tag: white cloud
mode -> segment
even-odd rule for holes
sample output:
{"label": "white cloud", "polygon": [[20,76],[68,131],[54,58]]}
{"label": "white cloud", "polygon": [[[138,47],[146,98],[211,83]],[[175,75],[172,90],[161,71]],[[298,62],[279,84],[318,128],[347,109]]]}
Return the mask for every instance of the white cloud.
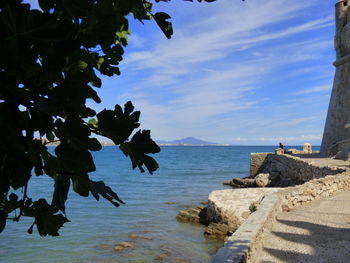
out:
{"label": "white cloud", "polygon": [[319,135],[299,135],[301,136],[285,137],[281,136],[277,137],[262,137],[258,138],[259,141],[266,142],[293,142],[298,141],[298,142],[302,141],[306,142],[309,140],[313,140],[311,141],[317,140],[321,140],[323,136]]}
{"label": "white cloud", "polygon": [[[316,86],[306,82],[304,87],[312,87],[294,92],[290,90],[283,90],[290,80],[301,78],[329,78],[331,69],[318,63],[333,59],[324,56],[332,47],[332,38],[324,35],[315,35],[311,36],[313,32],[333,26],[333,17],[328,14],[318,16],[312,12],[320,2],[315,0],[305,2],[281,0],[265,0],[261,1],[250,1],[241,7],[229,1],[219,1],[216,7],[207,12],[201,13],[201,21],[188,21],[184,27],[175,29],[175,35],[172,40],[159,40],[153,45],[127,54],[123,66],[127,72],[133,71],[139,82],[131,86],[127,92],[119,94],[119,98],[130,98],[143,113],[143,121],[146,129],[151,127],[155,138],[164,139],[171,139],[188,136],[196,136],[212,141],[228,143],[238,137],[242,141],[252,141],[260,135],[273,141],[279,139],[274,134],[284,134],[289,141],[296,141],[298,137],[306,140],[310,135],[291,136],[299,133],[298,128],[302,125],[305,132],[311,135],[321,130],[324,108],[311,112],[308,105],[317,106],[320,101],[324,102],[324,97],[315,98],[311,103],[308,98],[289,99],[288,95],[301,95],[326,91],[326,85]],[[282,86],[279,90],[270,88],[265,91],[267,83]],[[309,17],[299,18],[303,14],[314,14]],[[250,137],[243,137],[246,132]],[[278,99],[270,99],[278,95]],[[321,138],[311,137],[317,140]]]}
{"label": "white cloud", "polygon": [[332,89],[332,85],[328,84],[325,85],[317,86],[301,90],[293,93],[293,95],[301,95],[313,93],[323,92],[327,91],[327,92],[331,90]]}
{"label": "white cloud", "polygon": [[[289,17],[292,13],[306,6],[305,2],[302,4],[283,0],[278,2],[269,1],[263,7],[251,9],[247,7],[243,11],[237,12],[237,7],[230,6],[218,14],[212,15],[211,18],[195,25],[196,29],[191,26],[185,29],[178,29],[181,33],[165,44],[162,40],[160,45],[156,45],[152,50],[144,51],[134,52],[126,56],[126,63],[132,65],[134,69],[142,70],[152,68],[170,69],[181,67],[185,67],[189,69],[195,64],[216,60],[223,58],[232,52],[236,52],[261,43],[270,40],[285,38],[291,35],[318,29],[331,25],[332,17],[328,17],[314,20],[274,32],[270,32],[266,27],[273,24],[284,20]],[[280,10],[280,8],[284,9],[276,15],[270,15],[276,10]],[[247,19],[249,17],[255,19]]]}

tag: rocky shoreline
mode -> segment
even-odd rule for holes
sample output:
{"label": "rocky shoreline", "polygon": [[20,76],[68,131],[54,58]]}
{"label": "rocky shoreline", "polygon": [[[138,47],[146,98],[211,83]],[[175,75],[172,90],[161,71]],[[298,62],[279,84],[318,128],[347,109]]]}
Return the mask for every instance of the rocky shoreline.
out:
{"label": "rocky shoreline", "polygon": [[[298,156],[267,153],[252,153],[251,158],[251,173],[249,177],[241,178],[234,178],[223,183],[230,186],[234,189],[219,190],[211,192],[209,196],[207,205],[181,210],[177,216],[177,220],[184,222],[198,223],[206,226],[204,233],[205,237],[211,239],[218,239],[226,241],[236,237],[240,231],[236,231],[256,210],[261,212],[259,206],[263,203],[265,199],[269,199],[268,204],[272,196],[280,196],[280,193],[289,192],[283,199],[282,211],[287,211],[293,207],[302,203],[324,195],[324,191],[331,187],[330,191],[337,191],[338,187],[336,183],[329,184],[328,180],[336,180],[334,175],[338,175],[342,174],[349,169],[349,163],[345,161],[333,159],[318,158],[307,154]],[[327,186],[322,186],[319,189],[318,182],[327,181]],[[249,252],[249,247],[245,246],[245,253]],[[301,193],[295,191],[294,190],[302,189]],[[262,213],[270,214],[269,210]],[[344,189],[341,184],[338,189]],[[266,207],[261,209],[266,210]]]}
{"label": "rocky shoreline", "polygon": [[243,222],[248,218],[251,213],[255,212],[259,205],[266,195],[279,191],[282,188],[262,188],[240,189],[235,189],[218,190],[211,192],[208,198],[208,202],[207,206],[199,206],[192,208],[181,210],[176,217],[176,219],[182,222],[196,223],[201,224],[206,226],[204,233],[205,238],[214,239],[225,240],[234,233]]}

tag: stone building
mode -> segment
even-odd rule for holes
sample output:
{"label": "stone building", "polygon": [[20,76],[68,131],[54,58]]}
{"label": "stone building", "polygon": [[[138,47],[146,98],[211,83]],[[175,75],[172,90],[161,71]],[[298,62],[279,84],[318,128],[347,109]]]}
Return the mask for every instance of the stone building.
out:
{"label": "stone building", "polygon": [[336,53],[336,61],[332,64],[336,67],[336,71],[328,111],[321,147],[321,154],[324,156],[328,156],[337,151],[337,148],[342,146],[342,144],[349,144],[350,140],[350,130],[349,126],[350,120],[350,7],[349,9],[350,0],[340,0],[336,5],[336,33],[334,42]]}

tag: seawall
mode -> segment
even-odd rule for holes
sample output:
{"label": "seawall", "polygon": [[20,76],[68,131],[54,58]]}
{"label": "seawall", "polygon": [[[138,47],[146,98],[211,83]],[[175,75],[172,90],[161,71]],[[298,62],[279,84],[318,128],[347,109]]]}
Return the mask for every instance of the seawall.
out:
{"label": "seawall", "polygon": [[[316,162],[316,160],[320,160],[322,158],[313,158],[313,155],[309,154],[301,154],[296,156],[285,154],[261,153],[251,153],[250,164],[251,162],[250,171],[250,176],[255,177],[259,173],[265,173],[276,174],[283,178],[290,179],[298,184],[302,183],[318,178],[322,178],[328,175],[333,175],[338,174],[346,170],[338,166],[330,165],[328,163],[320,164],[322,162]],[[314,159],[315,161],[311,160]]]}
{"label": "seawall", "polygon": [[[299,157],[288,155],[280,155],[268,153],[253,153],[251,156],[251,176],[255,176],[259,172],[279,173],[280,176],[285,176],[297,181],[301,184],[299,185],[286,188],[277,192],[265,195],[257,210],[251,214],[232,236],[227,239],[223,248],[221,248],[213,258],[212,262],[218,263],[227,262],[256,262],[262,249],[264,234],[270,230],[275,221],[276,215],[284,211],[287,211],[293,208],[336,193],[350,189],[350,164],[346,162],[329,159]],[[245,189],[247,192],[251,189]]]}

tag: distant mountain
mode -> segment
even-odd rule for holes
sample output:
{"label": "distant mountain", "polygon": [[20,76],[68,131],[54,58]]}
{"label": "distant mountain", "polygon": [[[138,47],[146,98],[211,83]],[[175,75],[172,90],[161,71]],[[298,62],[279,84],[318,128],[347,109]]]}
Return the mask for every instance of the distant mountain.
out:
{"label": "distant mountain", "polygon": [[188,137],[186,138],[182,138],[184,139],[169,141],[159,140],[155,141],[159,144],[178,144],[195,145],[213,145],[218,143],[209,142],[205,141],[192,137]]}

